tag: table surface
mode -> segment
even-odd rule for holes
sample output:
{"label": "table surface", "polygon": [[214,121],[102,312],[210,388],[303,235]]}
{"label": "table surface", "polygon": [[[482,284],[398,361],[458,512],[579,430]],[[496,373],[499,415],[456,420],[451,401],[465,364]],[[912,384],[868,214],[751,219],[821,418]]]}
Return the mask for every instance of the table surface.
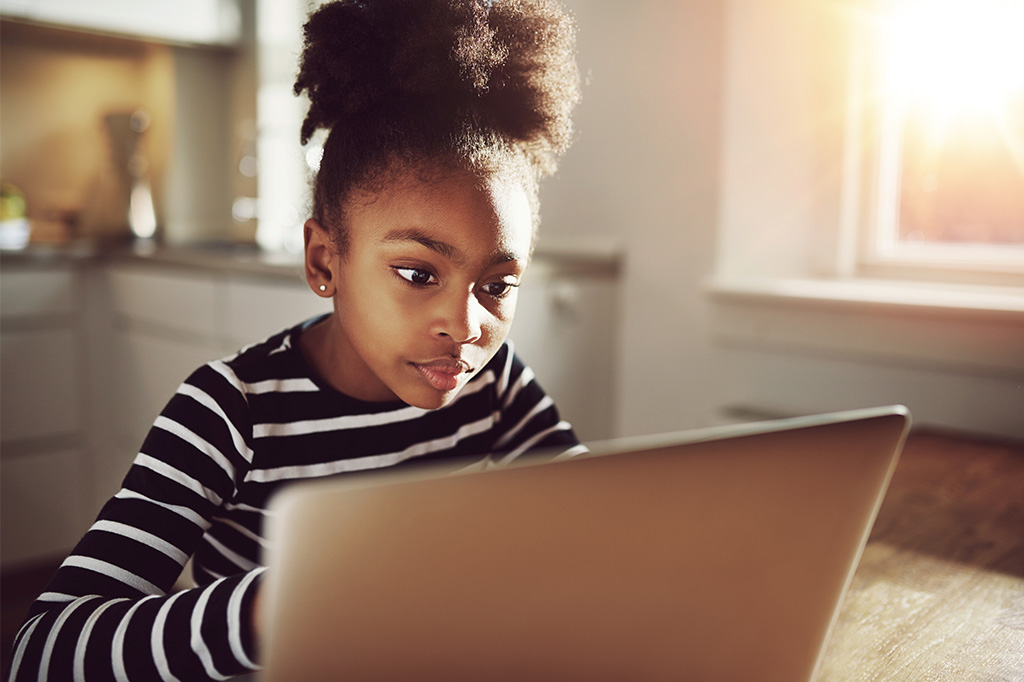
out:
{"label": "table surface", "polygon": [[[910,437],[826,649],[817,682],[925,681],[930,682],[1003,682],[1024,680],[1024,444],[990,443],[938,434],[916,433]],[[10,636],[22,618],[26,604],[12,604]],[[40,571],[40,583],[24,591],[36,595],[51,571]],[[14,593],[5,588],[4,601]]]}
{"label": "table surface", "polygon": [[900,680],[904,681],[1024,681],[1024,444],[987,442],[934,433],[914,433],[908,441],[827,647],[817,682]]}

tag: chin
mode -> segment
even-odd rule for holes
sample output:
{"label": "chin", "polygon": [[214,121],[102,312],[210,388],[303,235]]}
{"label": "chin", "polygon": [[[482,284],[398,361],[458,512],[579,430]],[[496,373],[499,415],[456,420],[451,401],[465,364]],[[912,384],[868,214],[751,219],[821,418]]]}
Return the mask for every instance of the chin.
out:
{"label": "chin", "polygon": [[433,396],[423,398],[413,401],[406,401],[411,405],[421,409],[432,410],[445,407],[453,402],[458,392],[459,391],[454,391],[444,394],[437,394]]}
{"label": "chin", "polygon": [[405,402],[410,405],[421,409],[432,410],[448,406],[454,401],[461,391],[464,386],[462,386],[450,391],[441,392],[429,389],[424,390],[410,391],[408,396],[398,396]]}

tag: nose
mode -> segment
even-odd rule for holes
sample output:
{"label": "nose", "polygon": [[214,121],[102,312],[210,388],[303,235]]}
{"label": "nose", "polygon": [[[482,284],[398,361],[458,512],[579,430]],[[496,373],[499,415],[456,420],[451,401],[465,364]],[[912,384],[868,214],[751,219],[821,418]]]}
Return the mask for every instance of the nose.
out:
{"label": "nose", "polygon": [[472,343],[480,339],[482,334],[482,320],[487,311],[471,292],[453,292],[441,301],[434,326],[434,333],[439,336],[449,338],[458,343]]}

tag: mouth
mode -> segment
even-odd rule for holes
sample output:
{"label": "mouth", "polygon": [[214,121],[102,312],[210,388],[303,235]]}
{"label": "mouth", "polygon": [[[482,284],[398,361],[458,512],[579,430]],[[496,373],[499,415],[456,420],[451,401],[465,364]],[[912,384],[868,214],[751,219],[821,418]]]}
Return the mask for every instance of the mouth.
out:
{"label": "mouth", "polygon": [[458,387],[463,375],[468,375],[471,369],[464,361],[447,358],[423,363],[411,363],[421,374],[431,386],[440,391],[451,391]]}

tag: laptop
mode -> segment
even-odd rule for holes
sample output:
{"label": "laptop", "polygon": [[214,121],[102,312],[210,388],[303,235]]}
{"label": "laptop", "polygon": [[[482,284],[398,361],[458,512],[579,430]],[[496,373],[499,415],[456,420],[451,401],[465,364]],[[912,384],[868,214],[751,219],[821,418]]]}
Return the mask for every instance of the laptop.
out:
{"label": "laptop", "polygon": [[668,680],[792,682],[811,680],[899,456],[910,423],[907,409],[895,406],[607,442],[573,459],[466,473],[430,470],[298,484],[281,493],[271,504],[266,578],[262,600],[264,682],[335,680],[444,680],[448,682],[577,680],[618,682]]}

